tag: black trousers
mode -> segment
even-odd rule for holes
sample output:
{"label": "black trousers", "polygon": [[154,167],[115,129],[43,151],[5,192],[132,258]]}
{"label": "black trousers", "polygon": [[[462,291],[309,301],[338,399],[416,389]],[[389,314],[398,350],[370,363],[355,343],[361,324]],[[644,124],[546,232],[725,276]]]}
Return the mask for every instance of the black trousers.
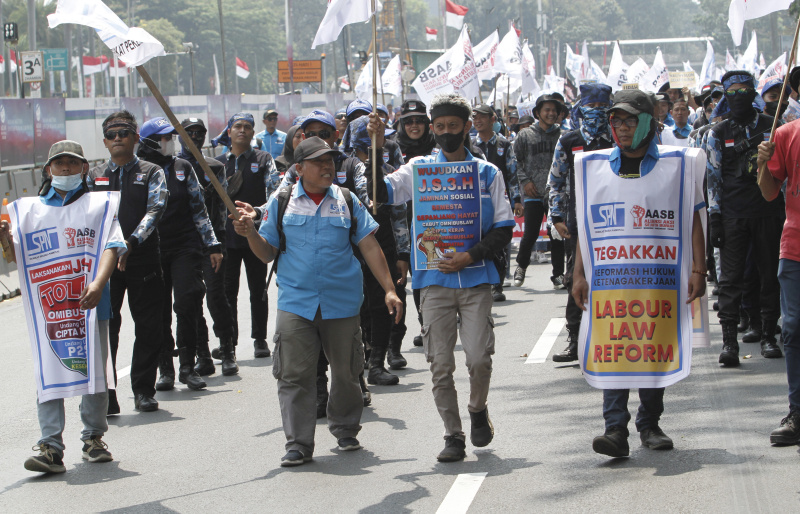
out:
{"label": "black trousers", "polygon": [[577,243],[577,233],[572,233],[571,238],[563,240],[566,256],[567,269],[564,275],[568,293],[566,309],[566,322],[568,330],[575,331],[579,330],[582,317],[582,311],[575,301],[572,295],[573,277],[575,263],[575,259]]}
{"label": "black trousers", "polygon": [[244,264],[250,296],[251,324],[251,339],[266,339],[267,335],[268,307],[266,292],[266,279],[268,272],[268,265],[264,263],[248,248],[228,248],[224,283],[225,291],[232,314],[234,335],[234,341],[238,342],[238,298],[241,268],[242,264]]}
{"label": "black trousers", "polygon": [[752,257],[759,274],[760,290],[759,300],[761,320],[773,322],[780,318],[780,288],[777,276],[779,260],[780,241],[784,217],[772,216],[756,218],[723,218],[724,240],[723,246],[720,250],[722,275],[719,285],[719,311],[718,316],[721,323],[731,323],[738,324],[742,296],[746,286],[744,278],[748,251],[752,243],[753,252]]}
{"label": "black trousers", "polygon": [[135,256],[127,261],[125,272],[115,269],[110,280],[110,293],[112,308],[112,318],[109,324],[109,340],[114,371],[114,379],[116,384],[116,357],[119,345],[119,335],[121,324],[121,310],[126,291],[128,292],[128,304],[134,324],[134,336],[130,375],[133,394],[141,393],[151,397],[155,395],[155,385],[157,373],[158,358],[163,346],[163,339],[161,326],[164,291],[164,284],[158,251],[154,251],[151,255]]}
{"label": "black trousers", "polygon": [[745,264],[744,281],[744,288],[743,288],[740,312],[746,312],[749,318],[753,320],[752,324],[759,327],[760,315],[760,278],[754,255],[755,251],[751,243]]}
{"label": "black trousers", "polygon": [[398,285],[395,280],[395,291],[398,297],[401,301],[403,305],[403,312],[399,323],[397,323],[392,326],[391,333],[392,338],[397,338],[402,340],[407,332],[407,327],[405,322],[407,311],[407,293],[405,285]]}
{"label": "black trousers", "polygon": [[551,250],[552,272],[552,276],[555,278],[564,275],[565,269],[565,240],[551,239]]}
{"label": "black trousers", "polygon": [[525,227],[523,237],[520,243],[519,250],[516,260],[519,267],[526,268],[529,266],[531,259],[531,253],[538,238],[541,225],[545,210],[544,205],[542,201],[529,201],[524,203],[524,213]]}
{"label": "black trousers", "polygon": [[[361,325],[370,347],[385,351],[389,344],[393,324],[393,320],[387,309],[385,301],[385,291],[366,264],[362,264],[364,300],[361,311]],[[387,264],[394,282],[400,278],[396,266],[396,257],[390,252],[385,253]]]}
{"label": "black trousers", "polygon": [[[205,286],[203,282],[202,259],[210,260],[198,249],[177,249],[161,251],[161,260],[165,284],[162,321],[164,352],[172,352],[176,342],[179,349],[186,349],[193,357],[196,353],[198,336],[197,327],[202,308],[202,302],[205,291]],[[176,339],[172,334],[172,309],[175,313],[177,324]]]}
{"label": "black trousers", "polygon": [[[234,333],[233,316],[225,291],[225,282],[227,257],[223,251],[224,259],[219,271],[215,272],[211,264],[210,258],[202,258],[202,265],[203,277],[206,289],[206,303],[213,322],[213,332],[220,340],[232,337]],[[208,326],[201,307],[197,325],[198,341],[209,342]]]}

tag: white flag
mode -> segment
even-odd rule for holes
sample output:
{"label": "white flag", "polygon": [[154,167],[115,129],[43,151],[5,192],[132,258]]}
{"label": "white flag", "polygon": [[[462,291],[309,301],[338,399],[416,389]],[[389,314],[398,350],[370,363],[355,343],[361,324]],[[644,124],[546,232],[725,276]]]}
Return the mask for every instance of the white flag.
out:
{"label": "white flag", "polygon": [[566,44],[566,52],[565,67],[569,72],[572,76],[574,81],[577,83],[583,78],[582,73],[582,57],[573,53],[569,45],[570,44]]}
{"label": "white flag", "polygon": [[496,94],[502,97],[505,102],[505,97],[508,93],[510,99],[516,96],[517,91],[521,90],[522,84],[522,79],[518,76],[510,76],[506,74],[502,74],[497,78],[496,87]]}
{"label": "white flag", "polygon": [[459,38],[451,51],[451,66],[448,78],[453,86],[454,90],[469,100],[480,97],[480,82],[478,78],[478,74],[474,59],[472,46],[466,26],[464,26],[461,31]]}
{"label": "white flag", "polygon": [[650,68],[642,58],[638,58],[634,63],[630,65],[627,74],[628,83],[638,83],[641,79],[650,69]]}
{"label": "white flag", "polygon": [[395,55],[388,64],[381,77],[382,86],[385,92],[394,96],[399,97],[402,95],[402,89],[403,87],[401,73],[401,63],[399,55]]}
{"label": "white flag", "polygon": [[56,11],[48,16],[48,22],[50,29],[62,24],[75,24],[88,26],[94,28],[103,42],[117,55],[118,59],[123,60],[131,67],[142,65],[154,57],[165,55],[164,47],[160,42],[143,29],[136,27],[130,28],[107,6],[101,0],[58,0]]}
{"label": "white flag", "polygon": [[587,43],[585,39],[583,42],[581,54],[581,78],[578,80],[589,79],[593,79],[591,60],[589,56]]}
{"label": "white flag", "polygon": [[660,49],[657,52],[650,70],[639,80],[639,89],[646,91],[657,92],[663,85],[669,81],[669,74]]}
{"label": "white flag", "polygon": [[709,40],[707,42],[707,49],[699,77],[698,86],[701,88],[715,79],[714,74],[716,66],[714,49]]}
{"label": "white flag", "polygon": [[721,79],[724,75],[726,72],[726,70],[719,67],[717,67],[716,70],[716,80],[721,81]]}
{"label": "white flag", "polygon": [[[373,72],[373,65],[375,57],[369,59],[362,69],[355,86],[356,98],[372,102]],[[379,95],[383,92],[382,87],[382,83],[379,83],[377,87],[377,92]]]}
{"label": "white flag", "polygon": [[788,9],[793,0],[731,0],[729,8],[729,18],[727,24],[731,31],[731,35],[734,43],[737,47],[741,44],[742,34],[745,20],[749,20],[761,17],[776,11]]}
{"label": "white flag", "polygon": [[607,78],[600,65],[598,65],[594,60],[590,60],[590,78],[600,83],[607,83]]}
{"label": "white flag", "polygon": [[781,56],[769,65],[759,79],[757,89],[759,90],[770,80],[774,78],[780,78],[785,76],[787,71],[786,61],[787,57],[785,51]]}
{"label": "white flag", "polygon": [[522,70],[521,65],[521,48],[518,36],[514,28],[510,25],[509,31],[503,38],[498,46],[496,54],[495,71],[499,73],[509,74],[516,77],[521,77]]}
{"label": "white flag", "polygon": [[412,83],[412,85],[423,103],[430,105],[431,101],[435,95],[445,93],[452,92],[454,89],[448,78],[448,74],[450,69],[450,51],[448,50],[430,65],[421,71],[417,77]]}
{"label": "white flag", "polygon": [[496,55],[500,40],[497,29],[490,35],[481,42],[473,47],[473,54],[478,74],[480,80],[491,80],[498,74],[495,69]]}
{"label": "white flag", "polygon": [[737,63],[739,69],[745,70],[753,74],[757,79],[759,71],[758,60],[757,38],[755,30],[754,30],[749,44],[744,53],[740,57]]}
{"label": "white flag", "polygon": [[728,49],[726,49],[726,58],[725,65],[724,67],[726,71],[732,71],[737,69],[737,65],[736,61],[730,53]]}
{"label": "white flag", "polygon": [[615,92],[621,88],[623,84],[628,82],[627,73],[628,75],[629,66],[624,61],[621,54],[618,43],[615,42],[607,76],[606,83],[611,87],[613,92]]}
{"label": "white flag", "polygon": [[564,96],[564,92],[566,83],[566,79],[555,75],[545,75],[545,78],[543,92],[556,92]]}
{"label": "white flag", "polygon": [[525,40],[522,46],[522,82],[521,91],[522,95],[537,96],[541,89],[536,79],[536,67],[533,55],[527,43],[529,43]]}
{"label": "white flag", "polygon": [[329,0],[326,12],[317,31],[311,48],[313,49],[322,44],[330,43],[336,41],[343,28],[345,25],[367,21],[373,13],[371,0]]}
{"label": "white flag", "polygon": [[215,54],[212,54],[215,76],[214,74],[214,79],[215,95],[221,95],[221,87],[218,68]]}

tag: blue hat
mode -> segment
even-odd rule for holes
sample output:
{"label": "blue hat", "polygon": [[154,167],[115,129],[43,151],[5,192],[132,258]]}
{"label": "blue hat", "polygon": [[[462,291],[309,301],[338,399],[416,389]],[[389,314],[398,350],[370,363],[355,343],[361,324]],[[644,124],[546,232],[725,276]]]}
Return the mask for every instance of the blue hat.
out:
{"label": "blue hat", "polygon": [[292,126],[300,125],[302,123],[305,118],[305,117],[301,115],[294,118],[292,122]]}
{"label": "blue hat", "polygon": [[255,126],[254,117],[249,113],[240,112],[233,115],[229,120],[226,129],[223,130],[221,134],[211,140],[212,147],[215,147],[219,145],[230,147],[231,143],[230,139],[227,133],[237,121],[242,120],[250,124],[254,128]]}
{"label": "blue hat", "polygon": [[301,130],[304,130],[306,126],[315,121],[323,123],[328,125],[335,130],[336,128],[336,124],[333,116],[329,113],[325,111],[319,110],[315,110],[308,114],[305,118],[301,123]]}
{"label": "blue hat", "polygon": [[772,89],[776,87],[780,88],[783,84],[783,79],[777,76],[766,82],[759,92],[762,97],[767,92]]}
{"label": "blue hat", "polygon": [[345,152],[349,154],[354,150],[358,150],[366,153],[371,146],[371,138],[367,130],[367,126],[369,122],[369,116],[362,116],[355,119],[348,124],[349,137],[346,143]]}
{"label": "blue hat", "polygon": [[580,103],[581,106],[593,103],[605,103],[611,105],[611,97],[612,91],[611,87],[605,84],[597,83],[580,84],[580,92],[581,96]]}
{"label": "blue hat", "polygon": [[363,111],[368,114],[372,112],[373,108],[371,103],[365,100],[358,99],[351,102],[347,107],[346,112],[348,119],[352,115],[358,111]]}
{"label": "blue hat", "polygon": [[140,139],[150,138],[152,136],[158,136],[177,133],[176,131],[165,117],[158,117],[146,121],[142,126],[140,130]]}
{"label": "blue hat", "polygon": [[376,107],[376,110],[385,114],[388,116],[389,116],[389,112],[385,105],[378,103]]}

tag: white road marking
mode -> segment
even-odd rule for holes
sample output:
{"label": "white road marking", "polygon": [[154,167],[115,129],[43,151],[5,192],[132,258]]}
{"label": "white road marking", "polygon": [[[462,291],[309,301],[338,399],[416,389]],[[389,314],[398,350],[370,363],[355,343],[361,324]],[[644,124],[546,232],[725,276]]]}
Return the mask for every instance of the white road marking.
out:
{"label": "white road marking", "polygon": [[129,375],[131,370],[131,366],[128,366],[119,370],[118,369],[117,378],[118,380]]}
{"label": "white road marking", "polygon": [[525,364],[541,363],[545,362],[553,345],[560,334],[566,322],[566,318],[552,318],[527,358]]}
{"label": "white road marking", "polygon": [[436,514],[451,514],[466,513],[487,474],[486,472],[475,473],[459,474],[439,508]]}

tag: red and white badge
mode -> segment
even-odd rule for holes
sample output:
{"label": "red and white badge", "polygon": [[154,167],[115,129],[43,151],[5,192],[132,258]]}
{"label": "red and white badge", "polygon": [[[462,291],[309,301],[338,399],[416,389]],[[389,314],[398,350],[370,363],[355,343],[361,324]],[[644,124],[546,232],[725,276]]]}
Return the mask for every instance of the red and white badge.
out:
{"label": "red and white badge", "polygon": [[108,186],[110,182],[109,181],[109,177],[96,177],[94,181],[96,186]]}
{"label": "red and white badge", "polygon": [[732,139],[728,139],[730,140],[725,140],[725,147],[730,148],[730,147],[734,147],[734,140]]}
{"label": "red and white badge", "polygon": [[584,151],[584,147],[582,146],[572,147],[572,152],[573,154],[578,153],[580,153]]}

